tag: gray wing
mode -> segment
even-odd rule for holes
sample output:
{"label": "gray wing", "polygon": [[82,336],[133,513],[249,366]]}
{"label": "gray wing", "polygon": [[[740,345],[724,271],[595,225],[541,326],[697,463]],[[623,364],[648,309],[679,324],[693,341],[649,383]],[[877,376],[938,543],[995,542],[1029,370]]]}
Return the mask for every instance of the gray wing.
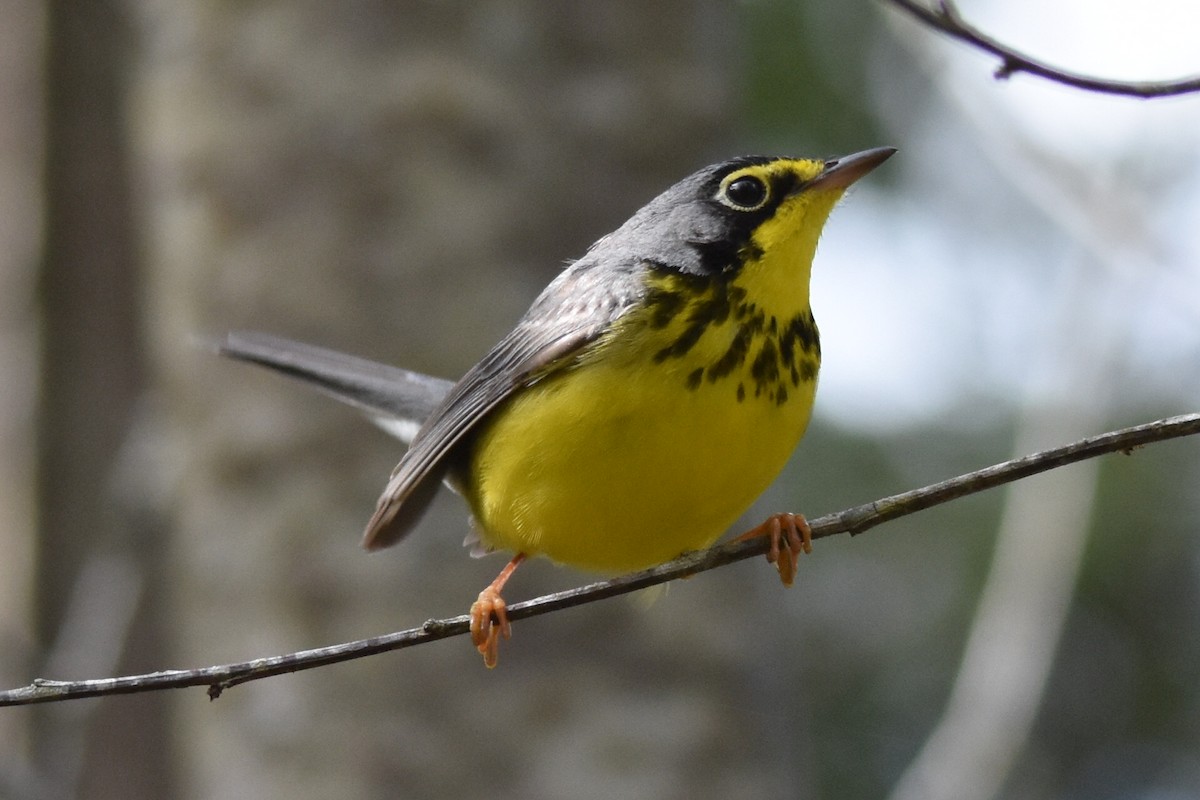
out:
{"label": "gray wing", "polygon": [[638,290],[632,266],[599,268],[585,257],[560,274],[546,289],[514,329],[459,381],[427,420],[393,474],[365,531],[363,545],[372,550],[388,546],[402,539],[419,520],[447,472],[454,465],[457,446],[489,413],[517,390],[573,363],[579,352],[598,337],[635,302]]}
{"label": "gray wing", "polygon": [[215,346],[219,354],[239,361],[260,365],[307,384],[366,413],[378,425],[407,443],[411,443],[417,431],[454,387],[453,382],[264,333],[239,331],[230,333]]}

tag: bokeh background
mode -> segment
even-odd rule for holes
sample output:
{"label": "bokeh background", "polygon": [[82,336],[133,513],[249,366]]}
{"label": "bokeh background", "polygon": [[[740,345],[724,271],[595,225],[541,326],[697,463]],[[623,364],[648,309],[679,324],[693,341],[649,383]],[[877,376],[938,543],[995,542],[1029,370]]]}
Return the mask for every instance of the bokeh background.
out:
{"label": "bokeh background", "polygon": [[[359,532],[401,448],[352,412],[279,378],[212,358],[197,342],[240,327],[267,330],[453,378],[502,335],[561,265],[663,188],[702,164],[750,151],[830,156],[888,143],[902,152],[850,194],[828,226],[815,269],[814,303],[826,353],[815,423],[786,473],[746,518],[786,509],[818,515],[1101,430],[1200,409],[1200,96],[1146,102],[1083,93],[1023,76],[997,83],[992,60],[869,0],[644,2],[205,0],[2,0],[0,33],[0,685],[202,666],[346,641],[461,613],[503,562],[467,558],[463,504],[445,496],[411,541],[370,558],[357,547]],[[790,592],[756,559],[679,583],[651,604],[612,600],[521,623],[491,673],[462,638],[236,688],[211,703],[202,689],[0,710],[0,798],[733,798],[1186,798],[1200,793],[1200,442],[1184,440],[1087,463],[909,518],[857,538],[821,540]],[[1113,78],[1169,78],[1199,70],[1194,2],[1152,0],[1133,13],[1117,2],[963,0],[963,14],[993,35],[1059,64]],[[522,569],[507,595],[520,600],[591,578],[537,562]]]}

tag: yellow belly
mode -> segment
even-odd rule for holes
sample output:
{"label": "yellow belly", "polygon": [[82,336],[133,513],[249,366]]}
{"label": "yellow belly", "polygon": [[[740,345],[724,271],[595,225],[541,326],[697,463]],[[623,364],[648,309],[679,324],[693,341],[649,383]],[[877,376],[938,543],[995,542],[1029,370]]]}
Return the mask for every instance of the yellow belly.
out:
{"label": "yellow belly", "polygon": [[815,357],[809,375],[787,383],[786,400],[754,390],[748,364],[718,380],[687,381],[698,365],[715,363],[728,348],[734,326],[713,326],[683,358],[655,361],[650,354],[670,337],[642,331],[636,347],[616,340],[601,347],[580,365],[554,374],[515,395],[482,429],[472,447],[464,489],[486,543],[499,549],[545,556],[557,562],[600,572],[619,572],[651,566],[714,542],[777,476],[808,425],[815,389]]}

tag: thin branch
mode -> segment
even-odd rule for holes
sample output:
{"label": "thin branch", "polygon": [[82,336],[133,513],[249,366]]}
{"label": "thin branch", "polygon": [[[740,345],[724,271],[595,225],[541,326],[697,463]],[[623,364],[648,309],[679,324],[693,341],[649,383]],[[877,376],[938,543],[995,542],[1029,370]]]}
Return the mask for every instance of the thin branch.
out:
{"label": "thin branch", "polygon": [[885,0],[926,25],[999,58],[1001,63],[993,75],[998,79],[1006,79],[1017,73],[1023,72],[1076,88],[1102,93],[1146,99],[1200,92],[1200,75],[1173,80],[1155,81],[1124,81],[1103,79],[1054,67],[1024,54],[997,40],[970,24],[963,18],[952,0],[938,0],[932,8],[916,0]]}
{"label": "thin branch", "polygon": [[[124,677],[76,681],[36,679],[29,686],[0,692],[0,706],[21,705],[107,695],[135,693],[207,685],[209,697],[215,699],[227,688],[262,678],[319,667],[468,633],[467,615],[439,620],[430,620],[417,628],[343,644],[244,662],[190,670],[174,670]],[[1029,476],[1118,450],[1127,454],[1146,444],[1200,433],[1200,413],[1169,418],[1092,437],[972,472],[935,484],[810,520],[813,538],[821,538],[840,533],[858,534],[878,525],[953,500]],[[650,569],[508,606],[509,619],[515,621],[642,589],[764,554],[767,544],[763,538],[719,545],[707,550],[688,553],[670,562]]]}

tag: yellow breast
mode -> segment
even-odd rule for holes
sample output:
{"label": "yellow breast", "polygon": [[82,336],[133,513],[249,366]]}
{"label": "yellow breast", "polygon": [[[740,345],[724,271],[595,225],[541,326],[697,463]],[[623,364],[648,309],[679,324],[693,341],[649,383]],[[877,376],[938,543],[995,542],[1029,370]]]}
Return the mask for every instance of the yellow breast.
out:
{"label": "yellow breast", "polygon": [[754,301],[754,273],[748,270],[730,282],[654,274],[645,306],[627,314],[573,365],[520,392],[494,414],[473,447],[465,491],[487,544],[591,570],[613,572],[647,567],[714,542],[780,472],[809,422],[819,362],[817,333],[807,306],[807,268],[797,286],[768,303]]}

